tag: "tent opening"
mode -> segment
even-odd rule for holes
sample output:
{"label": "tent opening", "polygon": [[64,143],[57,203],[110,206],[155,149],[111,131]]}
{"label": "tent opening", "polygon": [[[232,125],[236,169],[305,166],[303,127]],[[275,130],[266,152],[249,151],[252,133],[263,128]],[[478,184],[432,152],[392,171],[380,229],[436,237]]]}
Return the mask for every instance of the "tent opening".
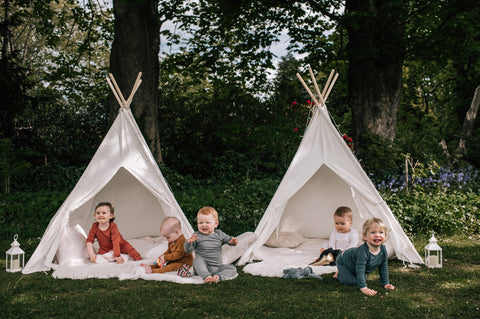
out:
{"label": "tent opening", "polygon": [[334,228],[333,215],[336,209],[340,206],[347,206],[351,208],[353,212],[353,226],[360,231],[357,224],[361,224],[358,213],[358,209],[352,197],[351,187],[326,165],[322,165],[316,172],[288,201],[283,215],[280,222],[279,228],[280,232],[295,232],[299,233],[306,238],[321,238],[328,239],[331,232]]}
{"label": "tent opening", "polygon": [[159,228],[162,221],[167,215],[167,208],[137,179],[127,170],[122,166],[110,181],[106,184],[104,188],[91,199],[70,213],[69,226],[73,227],[78,224],[82,227],[87,234],[93,222],[95,222],[94,215],[95,205],[100,202],[111,202],[115,209],[115,222],[118,226],[122,235],[126,239],[139,238],[149,236],[160,236]]}

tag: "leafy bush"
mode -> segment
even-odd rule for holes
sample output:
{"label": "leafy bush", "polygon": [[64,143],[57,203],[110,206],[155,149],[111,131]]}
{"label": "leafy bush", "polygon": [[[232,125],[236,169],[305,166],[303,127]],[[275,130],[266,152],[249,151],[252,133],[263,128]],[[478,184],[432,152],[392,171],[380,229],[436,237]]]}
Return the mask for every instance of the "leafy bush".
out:
{"label": "leafy bush", "polygon": [[477,234],[480,230],[480,198],[478,192],[474,192],[470,191],[466,192],[454,191],[447,193],[438,190],[438,192],[418,193],[411,195],[404,193],[395,194],[391,193],[385,194],[384,198],[406,232],[411,234],[422,233],[427,233],[432,230],[438,233],[449,234],[462,233],[468,235]]}
{"label": "leafy bush", "polygon": [[11,239],[14,234],[18,233],[24,238],[33,238],[41,236],[43,234],[51,219],[63,202],[68,194],[67,192],[53,192],[42,191],[38,192],[13,193],[9,194],[0,194],[0,235],[2,239]]}
{"label": "leafy bush", "polygon": [[455,233],[476,234],[480,228],[480,202],[478,194],[480,190],[480,180],[479,171],[471,167],[456,170],[434,166],[417,165],[408,178],[408,189],[406,175],[391,176],[385,180],[376,182],[377,189],[382,193],[384,198],[404,229],[411,234],[426,232],[433,230],[440,233],[451,234]]}
{"label": "leafy bush", "polygon": [[254,231],[262,216],[279,183],[279,179],[256,179],[250,180],[245,178],[235,183],[224,183],[211,179],[202,180],[201,185],[175,193],[176,198],[192,225],[196,225],[196,215],[199,209],[204,206],[212,206],[219,212],[219,228],[232,235],[236,235],[248,231]]}
{"label": "leafy bush", "polygon": [[11,182],[11,188],[13,192],[35,192],[39,189],[51,191],[70,191],[75,185],[85,169],[85,167],[65,167],[58,165],[41,165],[43,166],[38,166],[27,169],[19,170],[12,175]]}
{"label": "leafy bush", "polygon": [[[383,196],[405,231],[411,235],[427,233],[432,230],[442,234],[456,234],[460,233],[468,235],[480,233],[480,191],[477,179],[470,179],[476,174],[474,170],[468,169],[460,180],[460,171],[445,171],[446,180],[439,178],[437,184],[425,183],[430,187],[416,188],[408,193],[404,191],[393,191],[389,188],[380,189]],[[162,168],[163,173],[169,184],[180,206],[191,223],[195,228],[197,211],[204,206],[213,206],[219,213],[220,222],[219,227],[228,234],[235,235],[255,229],[280,182],[280,177],[270,176],[243,176],[215,177],[196,179],[189,175],[184,176],[170,168]],[[9,194],[0,194],[0,231],[3,238],[10,239],[13,234],[18,233],[27,238],[35,238],[42,235],[50,220],[62,203],[73,186],[68,187],[70,179],[57,182],[56,187],[66,189],[54,191],[47,190],[26,192],[17,191]],[[69,169],[53,171],[54,176],[67,173]],[[447,181],[450,186],[445,188]],[[464,179],[468,180],[464,185]],[[442,185],[433,187],[430,185]]]}
{"label": "leafy bush", "polygon": [[[464,189],[478,189],[480,186],[480,175],[479,170],[474,169],[471,165],[470,167],[454,170],[448,167],[444,168],[433,169],[432,167],[426,167],[420,170],[418,168],[415,173],[408,176],[408,182],[410,189],[416,192],[423,192],[431,190],[444,191],[454,191]],[[376,187],[381,191],[394,193],[403,191],[407,189],[407,180],[404,174],[400,174],[388,178],[377,183]]]}

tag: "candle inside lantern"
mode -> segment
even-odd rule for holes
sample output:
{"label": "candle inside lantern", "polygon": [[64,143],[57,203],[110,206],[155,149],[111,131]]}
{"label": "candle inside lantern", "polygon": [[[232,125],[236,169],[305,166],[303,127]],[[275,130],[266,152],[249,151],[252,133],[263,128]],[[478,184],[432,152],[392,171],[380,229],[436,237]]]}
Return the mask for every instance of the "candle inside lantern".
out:
{"label": "candle inside lantern", "polygon": [[431,255],[433,256],[429,256],[429,265],[430,267],[434,267],[438,266],[439,262],[438,257],[437,255]]}
{"label": "candle inside lantern", "polygon": [[20,260],[18,259],[13,259],[12,262],[11,267],[12,271],[16,271],[20,270]]}

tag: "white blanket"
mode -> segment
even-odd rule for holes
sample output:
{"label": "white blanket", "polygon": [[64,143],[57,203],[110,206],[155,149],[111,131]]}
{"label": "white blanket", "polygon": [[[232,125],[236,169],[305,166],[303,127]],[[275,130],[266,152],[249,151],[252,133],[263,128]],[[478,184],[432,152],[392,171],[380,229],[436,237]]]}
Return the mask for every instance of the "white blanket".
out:
{"label": "white blanket", "polygon": [[[319,257],[321,248],[323,243],[328,242],[328,240],[316,239],[307,239],[306,241],[296,248],[274,248],[263,246],[255,253],[254,260],[261,260],[257,262],[255,261],[244,266],[243,271],[250,274],[266,277],[282,277],[284,269],[301,267],[302,268],[308,267],[310,263],[314,261]],[[337,266],[310,266],[315,274],[321,275],[328,273],[333,273],[337,271]]]}
{"label": "white blanket", "polygon": [[[128,240],[131,245],[135,247],[140,254],[144,259],[140,261],[129,260],[123,264],[110,263],[106,264],[97,264],[93,263],[88,259],[68,258],[61,258],[65,261],[54,267],[53,277],[59,279],[116,278],[123,280],[143,279],[148,280],[167,281],[185,284],[200,284],[204,283],[201,277],[195,275],[191,277],[184,277],[178,276],[176,272],[147,274],[140,263],[151,264],[162,254],[166,251],[168,244],[164,239],[147,237],[147,238]],[[238,246],[232,246],[224,245],[222,249],[223,259],[224,263],[229,264],[238,259],[255,240],[255,234],[252,232],[247,232],[237,236]]]}

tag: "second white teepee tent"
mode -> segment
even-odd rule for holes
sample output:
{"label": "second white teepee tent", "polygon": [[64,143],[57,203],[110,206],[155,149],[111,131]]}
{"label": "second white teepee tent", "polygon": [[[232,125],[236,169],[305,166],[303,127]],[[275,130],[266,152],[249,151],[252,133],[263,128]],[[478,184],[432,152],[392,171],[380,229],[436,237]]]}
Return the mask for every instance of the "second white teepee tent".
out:
{"label": "second white teepee tent", "polygon": [[396,257],[402,260],[413,263],[423,263],[422,259],[406,235],[386,203],[382,198],[333,124],[324,103],[323,95],[327,97],[331,87],[326,94],[319,95],[321,103],[317,102],[308,87],[304,84],[315,103],[312,112],[312,116],[299,147],[289,167],[255,231],[257,238],[256,242],[250,247],[240,259],[238,264],[242,265],[256,259],[255,253],[265,244],[273,233],[296,233],[301,235],[305,238],[322,238],[327,239],[334,228],[333,219],[333,213],[338,206],[349,206],[353,212],[353,226],[361,233],[362,225],[365,220],[372,217],[377,217],[383,220],[389,230],[387,246]]}
{"label": "second white teepee tent", "polygon": [[78,233],[87,232],[94,221],[93,213],[96,203],[106,201],[112,202],[115,207],[115,220],[124,238],[129,239],[151,236],[160,236],[159,228],[162,221],[166,216],[175,216],[181,221],[183,234],[188,237],[193,233],[193,229],[176,201],[144,139],[129,107],[135,92],[141,82],[140,73],[128,100],[124,99],[115,82],[115,88],[109,83],[121,106],[118,115],[85,171],[70,194],[51,220],[38,246],[23,270],[24,274],[48,270],[55,266],[55,262],[62,245],[69,245],[62,250],[71,250],[75,247],[85,246],[85,238]]}

